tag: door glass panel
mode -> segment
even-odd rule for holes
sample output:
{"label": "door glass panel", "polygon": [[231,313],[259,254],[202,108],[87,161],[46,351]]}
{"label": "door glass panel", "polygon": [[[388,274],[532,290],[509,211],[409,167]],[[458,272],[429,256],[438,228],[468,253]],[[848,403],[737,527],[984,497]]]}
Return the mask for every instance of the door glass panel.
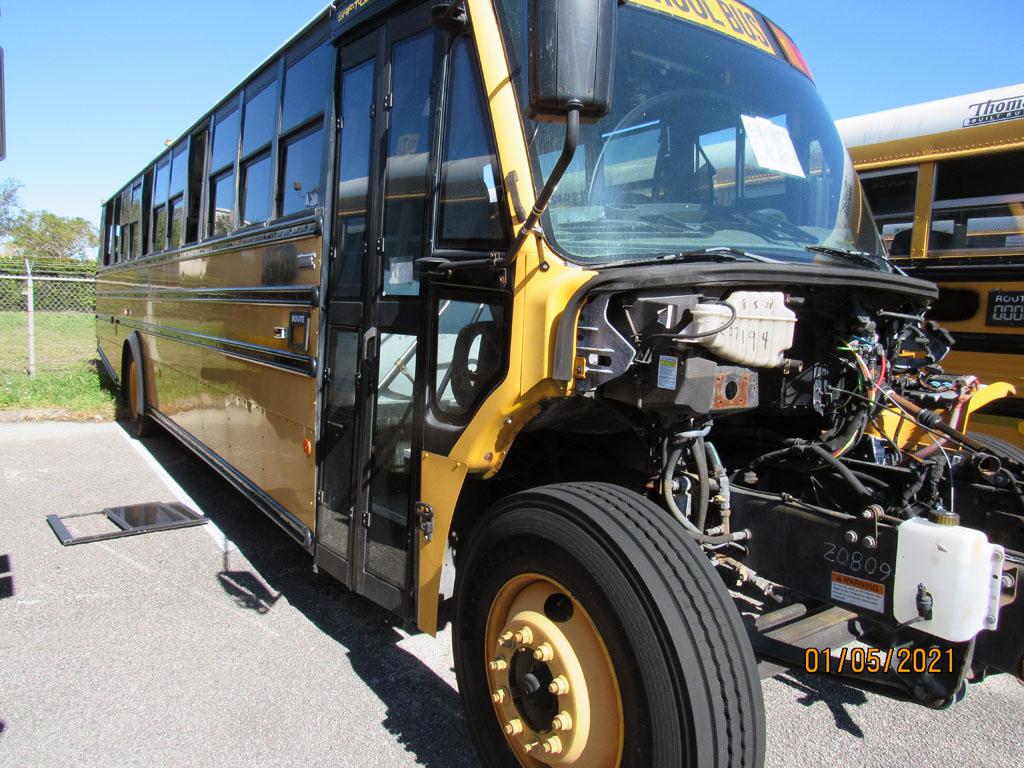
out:
{"label": "door glass panel", "polygon": [[401,589],[405,587],[409,531],[408,526],[411,486],[412,446],[417,336],[384,332],[381,337],[379,379],[375,417],[370,496],[370,528],[368,534],[366,566],[368,571]]}
{"label": "door glass panel", "polygon": [[435,347],[437,357],[434,366],[434,411],[451,422],[461,423],[492,388],[503,368],[503,309],[500,304],[457,300],[443,300],[438,307],[437,339]]}
{"label": "door glass panel", "polygon": [[331,367],[332,373],[328,395],[324,444],[323,483],[324,497],[317,530],[318,542],[345,558],[349,558],[349,540],[352,511],[355,503],[352,480],[355,460],[356,390],[356,377],[359,336],[356,332],[333,330],[331,338]]}
{"label": "door glass panel", "polygon": [[370,60],[343,72],[341,87],[342,128],[339,139],[339,185],[337,197],[337,240],[338,268],[334,286],[334,295],[340,297],[356,297],[361,294],[363,259],[367,235],[369,179],[371,157],[373,121],[371,115],[373,101],[374,61]]}
{"label": "door glass panel", "polygon": [[428,165],[433,107],[431,80],[433,68],[434,32],[428,31],[396,43],[393,48],[393,74],[392,81],[393,105],[391,110],[385,183],[384,254],[384,294],[389,295],[414,295],[418,293],[418,281],[414,274],[414,261],[422,255],[428,184]]}

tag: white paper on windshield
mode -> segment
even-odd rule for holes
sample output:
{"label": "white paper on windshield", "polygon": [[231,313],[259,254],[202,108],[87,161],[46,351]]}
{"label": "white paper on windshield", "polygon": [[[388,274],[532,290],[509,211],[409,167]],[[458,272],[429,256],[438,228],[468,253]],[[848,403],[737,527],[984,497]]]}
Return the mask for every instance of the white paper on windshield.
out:
{"label": "white paper on windshield", "polygon": [[765,118],[742,115],[741,118],[746,132],[747,140],[754,153],[755,159],[760,167],[795,177],[805,178],[805,173],[801,165],[788,130]]}

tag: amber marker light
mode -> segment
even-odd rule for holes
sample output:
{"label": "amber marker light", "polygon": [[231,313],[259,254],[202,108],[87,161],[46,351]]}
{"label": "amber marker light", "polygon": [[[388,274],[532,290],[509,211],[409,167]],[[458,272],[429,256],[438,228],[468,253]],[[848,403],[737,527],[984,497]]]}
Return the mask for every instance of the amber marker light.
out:
{"label": "amber marker light", "polygon": [[784,31],[771,21],[767,21],[772,30],[789,63],[803,73],[813,81],[813,76],[801,52],[793,40]]}
{"label": "amber marker light", "polygon": [[303,441],[303,449],[304,453],[307,457],[311,456],[312,450],[312,443],[307,437]]}

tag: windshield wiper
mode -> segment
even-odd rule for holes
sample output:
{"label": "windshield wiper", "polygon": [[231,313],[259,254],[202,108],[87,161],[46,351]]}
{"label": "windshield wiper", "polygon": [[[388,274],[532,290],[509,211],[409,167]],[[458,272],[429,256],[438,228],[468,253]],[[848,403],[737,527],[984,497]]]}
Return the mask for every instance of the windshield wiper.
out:
{"label": "windshield wiper", "polygon": [[702,249],[698,249],[657,256],[652,258],[637,260],[626,260],[599,265],[601,268],[611,267],[649,265],[662,263],[711,261],[716,262],[731,262],[745,259],[760,262],[777,264],[782,263],[778,260],[733,247],[723,246],[717,246]]}
{"label": "windshield wiper", "polygon": [[866,252],[849,249],[843,249],[826,246],[816,245],[806,246],[807,251],[818,253],[850,261],[867,266],[878,271],[882,271],[883,267],[877,258]]}

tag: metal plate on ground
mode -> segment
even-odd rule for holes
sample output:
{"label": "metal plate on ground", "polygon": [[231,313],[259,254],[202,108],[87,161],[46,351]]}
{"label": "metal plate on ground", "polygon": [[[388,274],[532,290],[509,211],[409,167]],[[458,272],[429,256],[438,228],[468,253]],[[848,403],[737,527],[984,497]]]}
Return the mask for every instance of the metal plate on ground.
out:
{"label": "metal plate on ground", "polygon": [[[209,519],[181,503],[152,502],[141,504],[107,508],[102,511],[69,515],[62,517],[58,515],[49,515],[46,519],[62,545],[66,546],[113,539],[159,531],[176,529],[205,524]],[[93,533],[75,536],[63,521],[103,516],[117,529],[100,533]]]}

